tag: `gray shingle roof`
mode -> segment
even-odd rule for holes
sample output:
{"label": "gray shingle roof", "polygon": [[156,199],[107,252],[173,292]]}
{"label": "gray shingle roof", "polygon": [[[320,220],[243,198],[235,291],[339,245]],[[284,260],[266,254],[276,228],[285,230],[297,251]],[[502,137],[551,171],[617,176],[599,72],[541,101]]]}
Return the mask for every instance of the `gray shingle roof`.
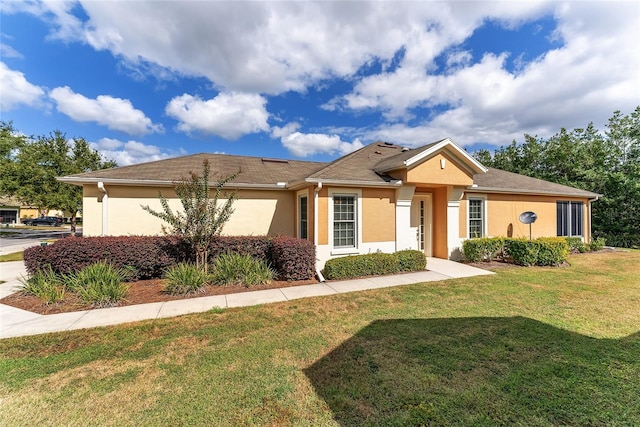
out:
{"label": "gray shingle roof", "polygon": [[379,183],[389,182],[391,178],[387,176],[377,174],[375,170],[378,163],[384,160],[403,154],[402,147],[393,144],[381,142],[375,142],[330,163],[323,168],[307,177],[312,180],[325,179],[325,180],[352,181]]}
{"label": "gray shingle roof", "polygon": [[[301,161],[217,154],[198,154],[68,176],[61,179],[66,182],[77,183],[103,181],[109,183],[148,185],[170,184],[188,176],[190,172],[201,173],[202,162],[206,159],[210,161],[212,182],[241,170],[241,175],[232,183],[241,186],[275,186],[279,183],[293,183],[306,181],[335,181],[378,184],[385,185],[395,180],[384,174],[378,174],[376,170],[384,171],[397,166],[402,168],[403,162],[419,154],[441,141],[413,149],[407,150],[398,145],[381,142],[373,143],[329,163]],[[490,192],[533,193],[595,198],[598,194],[574,188],[496,169],[489,168],[487,173],[474,174],[475,187],[469,191]]]}
{"label": "gray shingle roof", "polygon": [[474,184],[478,186],[472,190],[477,192],[485,191],[489,192],[494,191],[518,193],[529,193],[570,196],[593,198],[599,196],[598,194],[568,186],[563,185],[501,170],[493,168],[489,168],[487,173],[474,175]]}
{"label": "gray shingle roof", "polygon": [[265,185],[302,180],[310,173],[326,165],[325,163],[253,157],[203,153],[151,162],[68,176],[63,179],[70,182],[77,181],[98,180],[131,182],[175,182],[189,176],[190,171],[199,174],[202,170],[202,164],[204,160],[209,160],[211,173],[210,177],[212,181],[226,177],[240,170],[240,174],[234,183]]}

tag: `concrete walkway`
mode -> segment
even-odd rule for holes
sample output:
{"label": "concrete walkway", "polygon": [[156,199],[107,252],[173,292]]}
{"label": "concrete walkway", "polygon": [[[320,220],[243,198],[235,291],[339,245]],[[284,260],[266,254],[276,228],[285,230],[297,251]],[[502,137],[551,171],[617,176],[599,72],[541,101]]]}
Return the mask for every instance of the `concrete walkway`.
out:
{"label": "concrete walkway", "polygon": [[[127,306],[48,315],[42,315],[0,304],[0,338],[5,338],[120,324],[150,319],[163,318],[208,311],[213,308],[225,308],[249,306],[268,303],[279,302],[302,298],[328,295],[448,279],[493,274],[487,271],[455,262],[436,258],[429,258],[427,264],[429,270],[405,274],[344,281],[337,281],[277,289],[261,290],[227,295],[213,296]],[[0,284],[0,298],[15,292],[20,284],[17,278],[27,273],[22,262],[0,263],[0,280],[6,280],[5,284]]]}

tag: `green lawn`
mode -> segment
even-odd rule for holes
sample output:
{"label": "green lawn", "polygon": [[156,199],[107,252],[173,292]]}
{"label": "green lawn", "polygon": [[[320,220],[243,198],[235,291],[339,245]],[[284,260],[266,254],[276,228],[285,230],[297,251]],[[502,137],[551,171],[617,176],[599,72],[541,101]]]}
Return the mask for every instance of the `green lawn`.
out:
{"label": "green lawn", "polygon": [[640,426],[640,251],[571,256],[569,268],[516,268],[499,270],[498,275],[415,285],[237,309],[217,310],[208,313],[120,326],[0,341],[0,425],[104,425],[121,426],[198,425],[417,426],[422,425],[519,426]]}
{"label": "green lawn", "polygon": [[0,262],[23,261],[22,260],[24,259],[23,252],[24,251],[21,251],[17,252],[7,254],[1,255],[0,256]]}

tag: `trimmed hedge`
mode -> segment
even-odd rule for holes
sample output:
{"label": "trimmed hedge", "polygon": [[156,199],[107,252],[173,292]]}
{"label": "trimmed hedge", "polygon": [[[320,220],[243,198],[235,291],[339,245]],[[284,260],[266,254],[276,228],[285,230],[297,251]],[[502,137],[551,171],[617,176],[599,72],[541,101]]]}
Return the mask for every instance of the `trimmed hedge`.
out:
{"label": "trimmed hedge", "polygon": [[470,262],[489,261],[495,260],[503,257],[503,251],[505,243],[503,238],[477,238],[465,240],[463,243],[463,253],[465,258]]}
{"label": "trimmed hedge", "polygon": [[534,240],[520,239],[505,239],[505,254],[512,259],[513,263],[520,265],[527,266],[537,265],[538,266],[556,266],[561,264],[566,261],[569,253],[569,246],[564,238],[560,237],[551,237],[547,238],[539,238]]}
{"label": "trimmed hedge", "polygon": [[391,254],[378,252],[369,254],[350,256],[332,259],[326,262],[323,272],[324,276],[330,280],[342,280],[365,276],[391,274],[408,271],[418,271],[426,269],[426,258],[423,252],[411,250],[405,250]]}
{"label": "trimmed hedge", "polygon": [[161,277],[166,269],[176,262],[171,255],[171,245],[168,239],[161,237],[144,237],[124,236],[122,237],[99,237],[69,238],[61,239],[50,245],[29,248],[24,251],[24,261],[28,273],[32,274],[50,268],[57,274],[75,273],[94,263],[106,261],[116,268],[133,268],[131,279],[136,280]]}
{"label": "trimmed hedge", "polygon": [[[559,237],[540,238],[533,240],[522,238],[515,239],[499,237],[495,238],[486,238],[470,239],[463,242],[463,254],[466,260],[471,262],[499,260],[525,266],[539,265],[537,266],[559,265],[566,261],[570,248],[567,238]],[[571,244],[576,245],[574,241],[570,239]]]}
{"label": "trimmed hedge", "polygon": [[[28,273],[32,275],[50,268],[57,274],[66,274],[78,271],[95,262],[106,261],[116,267],[125,267],[133,269],[132,280],[156,278],[162,277],[168,268],[181,262],[194,262],[195,256],[184,239],[171,236],[121,236],[119,237],[90,237],[61,239],[50,245],[28,248],[24,253],[24,260]],[[218,236],[210,246],[210,262],[225,252],[251,256],[275,267],[281,280],[305,280],[313,277],[315,269],[315,248],[312,242],[290,237],[273,238],[264,236]]]}
{"label": "trimmed hedge", "polygon": [[315,245],[310,241],[285,236],[275,237],[272,241],[272,252],[273,264],[278,274],[278,278],[281,280],[293,281],[298,280],[307,280],[313,278],[315,274],[315,266],[316,256]]}

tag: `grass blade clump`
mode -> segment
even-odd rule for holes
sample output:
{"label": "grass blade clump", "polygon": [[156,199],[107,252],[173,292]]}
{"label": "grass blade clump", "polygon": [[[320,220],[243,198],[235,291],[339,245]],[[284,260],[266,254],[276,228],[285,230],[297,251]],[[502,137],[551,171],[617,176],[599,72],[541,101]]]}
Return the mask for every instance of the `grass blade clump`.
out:
{"label": "grass blade clump", "polygon": [[184,295],[197,292],[210,280],[210,276],[200,268],[195,265],[187,263],[179,263],[169,268],[166,273],[166,278],[168,281],[164,289],[166,292],[172,295]]}
{"label": "grass blade clump", "polygon": [[75,273],[71,273],[64,277],[68,285],[85,302],[93,305],[97,307],[106,307],[116,305],[128,295],[129,287],[124,283],[128,278],[130,273],[127,269],[115,267],[108,262],[102,261],[90,265]]}
{"label": "grass blade clump", "polygon": [[250,286],[269,283],[275,278],[275,271],[269,267],[265,261],[258,260],[248,255],[233,253],[223,253],[214,260],[213,267],[212,279],[214,283],[225,286],[236,285],[241,285]]}
{"label": "grass blade clump", "polygon": [[60,277],[50,268],[38,272],[26,279],[23,277],[19,279],[21,285],[21,292],[28,295],[32,295],[43,300],[45,304],[49,305],[63,300],[65,295],[66,289]]}

